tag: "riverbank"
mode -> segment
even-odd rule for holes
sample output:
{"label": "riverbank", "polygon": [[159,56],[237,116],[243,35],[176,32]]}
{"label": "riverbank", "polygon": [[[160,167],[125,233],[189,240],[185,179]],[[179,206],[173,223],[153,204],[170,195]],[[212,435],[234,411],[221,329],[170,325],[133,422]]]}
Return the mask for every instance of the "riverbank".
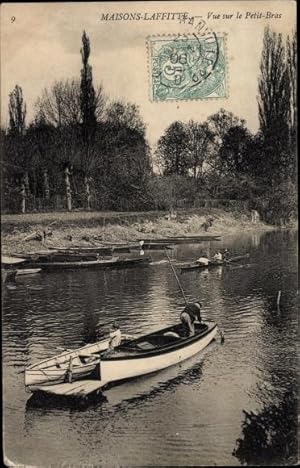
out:
{"label": "riverbank", "polygon": [[[178,210],[176,219],[168,219],[168,212],[136,212],[132,213],[116,212],[83,212],[33,213],[21,215],[4,215],[1,220],[2,228],[2,253],[7,254],[33,252],[49,248],[80,245],[88,246],[99,245],[103,242],[123,242],[138,241],[144,238],[154,239],[177,236],[216,235],[223,236],[240,232],[252,230],[272,230],[273,227],[260,221],[255,224],[251,222],[250,212],[230,211],[208,208],[200,209],[192,209]],[[31,238],[38,234],[42,237],[43,231],[50,233],[45,240],[38,240]],[[210,218],[212,225],[205,231],[205,224]]]}

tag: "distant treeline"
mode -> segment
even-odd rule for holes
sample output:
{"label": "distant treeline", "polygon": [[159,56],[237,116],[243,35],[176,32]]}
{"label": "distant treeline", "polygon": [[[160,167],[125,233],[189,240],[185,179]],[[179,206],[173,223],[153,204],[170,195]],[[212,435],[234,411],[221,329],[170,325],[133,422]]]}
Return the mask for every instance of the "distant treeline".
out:
{"label": "distant treeline", "polygon": [[[80,78],[56,82],[36,100],[34,120],[26,127],[26,108],[21,87],[17,85],[9,96],[9,127],[2,131],[2,209],[8,212],[63,208],[67,209],[130,210],[168,209],[184,202],[191,206],[195,200],[208,199],[247,201],[250,208],[257,209],[268,222],[286,222],[296,213],[296,36],[284,38],[267,28],[264,35],[259,80],[258,110],[260,127],[256,136],[250,133],[244,120],[223,109],[212,115],[205,122],[191,121],[187,122],[173,121],[159,139],[153,157],[146,139],[146,128],[137,106],[132,103],[109,101],[102,87],[93,85],[92,68],[89,64],[90,43],[85,31],[82,36],[82,67]],[[160,175],[153,170],[152,160]]]}

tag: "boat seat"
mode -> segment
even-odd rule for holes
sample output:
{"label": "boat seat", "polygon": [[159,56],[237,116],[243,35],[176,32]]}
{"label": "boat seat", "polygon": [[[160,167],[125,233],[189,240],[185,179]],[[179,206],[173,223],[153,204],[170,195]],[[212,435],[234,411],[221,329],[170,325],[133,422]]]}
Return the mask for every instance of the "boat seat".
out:
{"label": "boat seat", "polygon": [[147,341],[143,342],[138,343],[138,348],[142,349],[143,350],[148,350],[153,349],[156,347],[153,344]]}
{"label": "boat seat", "polygon": [[178,339],[182,338],[175,332],[170,331],[163,334],[165,335],[162,336],[171,337],[177,339]]}

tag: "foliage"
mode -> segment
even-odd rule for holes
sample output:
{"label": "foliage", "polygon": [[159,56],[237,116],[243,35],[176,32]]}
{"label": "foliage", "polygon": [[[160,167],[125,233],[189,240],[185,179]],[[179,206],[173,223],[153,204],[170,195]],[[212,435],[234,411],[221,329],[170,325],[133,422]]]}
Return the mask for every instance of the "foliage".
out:
{"label": "foliage", "polygon": [[245,120],[222,108],[202,122],[191,120],[187,122],[175,121],[169,125],[159,139],[155,153],[162,177],[152,175],[151,153],[146,138],[146,126],[141,116],[139,107],[134,103],[117,100],[107,103],[103,88],[93,84],[92,68],[89,63],[91,50],[88,35],[83,31],[81,52],[82,66],[79,79],[75,78],[57,81],[48,89],[44,89],[35,106],[36,114],[29,126],[25,126],[26,108],[21,87],[17,85],[9,95],[9,129],[2,133],[2,182],[5,205],[16,211],[15,201],[20,199],[19,195],[21,184],[25,182],[27,199],[44,198],[65,196],[64,170],[68,167],[73,206],[84,207],[87,194],[91,194],[93,208],[102,209],[148,209],[152,208],[169,209],[178,205],[193,204],[195,199],[236,200],[258,211],[267,222],[286,224],[296,213],[297,196],[295,187],[296,179],[296,35],[290,35],[285,42],[282,36],[266,28],[264,36],[260,68],[258,107],[260,127],[256,135],[252,135],[247,128]]}
{"label": "foliage", "polygon": [[291,220],[297,216],[297,189],[295,184],[290,180],[283,182],[264,195],[264,201],[261,207],[261,211],[266,221],[273,224],[287,225]]}
{"label": "foliage", "polygon": [[270,185],[275,186],[283,179],[290,176],[294,171],[293,166],[295,165],[294,142],[291,135],[294,131],[295,119],[295,92],[294,87],[296,83],[295,78],[295,66],[294,47],[289,40],[286,48],[281,34],[273,33],[268,26],[264,34],[261,62],[260,68],[261,74],[259,81],[259,94],[258,101],[260,128],[264,144],[264,163],[270,176]]}
{"label": "foliage", "polygon": [[90,41],[84,30],[82,37],[82,47],[80,51],[81,53],[83,67],[81,70],[80,97],[81,118],[82,122],[83,138],[84,143],[87,144],[93,143],[96,125],[96,96],[93,84],[92,69],[88,62],[90,54]]}
{"label": "foliage", "polygon": [[167,128],[165,132],[158,141],[157,148],[157,153],[158,159],[163,170],[164,175],[168,176],[173,174],[180,175],[187,175],[190,164],[189,154],[187,144],[189,137],[187,129],[185,124],[179,121],[175,121]]}
{"label": "foliage", "polygon": [[137,105],[130,103],[124,103],[120,101],[113,101],[108,107],[106,111],[106,116],[105,120],[111,125],[116,128],[123,127],[139,132],[144,137],[146,128],[144,123],[141,118],[139,108]]}
{"label": "foliage", "polygon": [[245,127],[241,125],[237,125],[230,128],[226,133],[223,138],[222,144],[220,148],[219,154],[220,160],[223,164],[224,170],[226,172],[238,174],[242,173],[246,173],[248,168],[248,155],[249,147],[251,143],[251,134]]}
{"label": "foliage", "polygon": [[197,185],[196,181],[188,177],[175,175],[171,175],[169,176],[156,176],[151,178],[149,182],[149,191],[152,195],[152,205],[154,209],[168,210],[178,206],[185,201],[192,205],[197,192]]}
{"label": "foliage", "polygon": [[250,412],[244,411],[245,417],[242,428],[243,438],[237,439],[237,448],[233,450],[233,455],[238,458],[242,465],[268,466],[273,465],[289,465],[294,464],[297,460],[297,399],[296,392],[288,391],[283,397],[281,402],[277,405],[274,404],[264,408],[261,412],[257,414],[251,411]]}
{"label": "foliage", "polygon": [[190,167],[192,170],[194,178],[202,178],[205,174],[206,162],[210,154],[214,135],[210,129],[207,122],[201,123],[190,120],[187,125],[187,147],[188,159],[190,162]]}
{"label": "foliage", "polygon": [[25,130],[26,106],[24,102],[22,89],[20,86],[16,85],[13,91],[9,95],[9,103],[8,107],[9,113],[9,132],[17,136],[21,136],[24,134]]}
{"label": "foliage", "polygon": [[236,116],[231,112],[226,111],[225,109],[221,108],[218,112],[208,117],[207,122],[208,127],[213,136],[212,141],[212,150],[209,157],[207,162],[212,170],[222,175],[224,168],[224,161],[220,157],[220,150],[223,144],[224,138],[227,133],[231,128],[236,127],[244,127],[246,121]]}

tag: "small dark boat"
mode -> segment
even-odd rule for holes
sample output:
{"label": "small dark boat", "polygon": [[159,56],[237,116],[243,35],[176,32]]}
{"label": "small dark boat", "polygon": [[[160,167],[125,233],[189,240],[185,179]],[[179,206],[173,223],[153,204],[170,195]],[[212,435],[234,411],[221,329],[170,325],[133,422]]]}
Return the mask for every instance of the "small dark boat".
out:
{"label": "small dark boat", "polygon": [[9,282],[13,282],[15,281],[15,277],[17,272],[17,270],[13,270],[1,268],[1,278],[2,284],[8,283]]}
{"label": "small dark boat", "polygon": [[49,270],[56,269],[68,269],[91,268],[95,269],[114,268],[120,268],[136,266],[145,265],[150,263],[151,259],[148,257],[122,258],[117,257],[113,257],[109,259],[101,259],[88,261],[84,260],[78,261],[37,261],[32,263],[27,264],[28,267],[32,265],[40,268]]}
{"label": "small dark boat", "polygon": [[226,260],[219,261],[217,260],[209,260],[209,261],[208,265],[203,264],[201,263],[195,262],[185,265],[181,267],[181,271],[187,271],[191,270],[202,269],[225,265],[242,260],[250,257],[249,253],[246,253],[248,254],[233,257]]}
{"label": "small dark boat", "polygon": [[[187,244],[199,243],[205,241],[220,241],[222,236],[218,235],[203,235],[201,236],[187,236],[169,237],[161,239],[157,239],[153,240],[156,244],[164,244],[168,245],[173,244],[184,244],[189,243]],[[143,242],[146,244],[151,243],[151,239],[147,239]]]}

